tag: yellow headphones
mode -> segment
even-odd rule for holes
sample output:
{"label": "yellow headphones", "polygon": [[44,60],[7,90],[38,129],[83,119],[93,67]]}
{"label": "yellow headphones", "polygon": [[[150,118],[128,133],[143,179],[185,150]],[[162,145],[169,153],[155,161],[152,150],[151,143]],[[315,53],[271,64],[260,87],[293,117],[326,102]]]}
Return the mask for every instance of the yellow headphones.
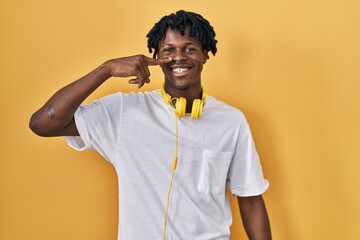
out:
{"label": "yellow headphones", "polygon": [[[175,107],[175,114],[179,117],[184,117],[186,112],[186,100],[184,97],[176,98],[172,98],[165,90],[165,82],[162,86],[161,91],[161,95],[165,103],[171,105],[172,100],[176,100]],[[206,94],[202,87],[202,98],[200,99],[196,99],[194,100],[192,105],[191,116],[193,119],[197,119],[201,117],[204,103],[205,103],[206,95]]]}

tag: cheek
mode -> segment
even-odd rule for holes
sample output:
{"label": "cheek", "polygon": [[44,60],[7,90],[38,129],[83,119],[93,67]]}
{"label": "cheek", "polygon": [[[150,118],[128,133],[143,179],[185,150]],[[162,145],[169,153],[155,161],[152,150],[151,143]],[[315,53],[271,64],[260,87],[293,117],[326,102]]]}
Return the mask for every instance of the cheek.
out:
{"label": "cheek", "polygon": [[206,63],[208,58],[209,58],[208,55],[204,54],[203,57],[203,64],[205,64]]}
{"label": "cheek", "polygon": [[204,61],[207,61],[203,59],[198,59],[197,68],[198,71],[201,71],[203,68]]}
{"label": "cheek", "polygon": [[162,71],[165,75],[166,73],[167,68],[165,66],[161,66]]}

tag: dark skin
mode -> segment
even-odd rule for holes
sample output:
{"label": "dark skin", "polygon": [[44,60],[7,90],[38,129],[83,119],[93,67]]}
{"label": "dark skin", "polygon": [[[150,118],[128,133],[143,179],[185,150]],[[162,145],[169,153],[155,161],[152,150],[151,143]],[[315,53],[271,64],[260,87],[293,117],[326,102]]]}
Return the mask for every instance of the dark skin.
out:
{"label": "dark skin", "polygon": [[148,67],[159,65],[170,62],[172,59],[155,59],[147,57],[143,55],[135,55],[137,56],[126,57],[109,60],[85,76],[61,89],[57,92],[36,112],[32,116],[30,120],[30,127],[35,134],[48,137],[53,136],[78,136],[79,134],[74,121],[74,113],[83,101],[102,84],[111,77],[136,77],[128,81],[131,84],[137,84],[140,89],[145,83],[150,83],[150,72]]}
{"label": "dark skin", "polygon": [[271,235],[271,231],[270,224],[264,201],[261,195],[257,196],[247,197],[237,197],[240,210],[241,216],[245,230],[249,239],[252,240],[268,240],[272,239]]}
{"label": "dark skin", "polygon": [[[205,64],[208,58],[208,54],[206,50],[204,50],[201,43],[196,38],[189,37],[191,30],[188,26],[182,36],[179,31],[168,29],[163,39],[159,44],[159,51],[158,58],[170,58],[174,59],[170,63],[162,65],[162,69],[165,77],[165,90],[173,97],[185,97],[187,100],[187,108],[186,112],[190,112],[191,110],[193,100],[201,97],[202,92],[201,85],[201,73],[203,68],[203,64]],[[182,72],[175,71],[177,70]]]}
{"label": "dark skin", "polygon": [[[30,127],[33,132],[41,136],[78,136],[79,134],[74,121],[74,113],[83,101],[93,92],[107,80],[111,77],[135,77],[129,81],[130,84],[137,84],[139,89],[145,84],[150,82],[150,66],[160,65],[163,71],[165,78],[165,90],[173,97],[185,97],[187,100],[187,108],[186,112],[190,112],[192,101],[197,98],[201,98],[202,91],[201,86],[201,74],[203,67],[209,57],[207,51],[203,49],[202,44],[196,39],[189,36],[190,29],[188,26],[183,37],[178,30],[174,30],[168,29],[163,39],[159,44],[159,53],[156,59],[141,55],[113,59],[106,62],[82,78],[61,89],[57,92],[37,111],[32,116],[30,120]],[[254,240],[271,240],[271,234],[270,226],[265,204],[261,195],[249,197],[238,197],[238,201],[243,224],[249,239]]]}

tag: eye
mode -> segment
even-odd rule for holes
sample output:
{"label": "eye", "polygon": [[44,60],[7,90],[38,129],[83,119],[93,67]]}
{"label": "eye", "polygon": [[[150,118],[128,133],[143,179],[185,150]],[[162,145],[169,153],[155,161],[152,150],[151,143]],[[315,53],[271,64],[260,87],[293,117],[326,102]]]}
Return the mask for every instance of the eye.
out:
{"label": "eye", "polygon": [[195,51],[195,50],[196,49],[192,48],[189,47],[185,49],[186,52],[190,52]]}
{"label": "eye", "polygon": [[165,53],[172,53],[173,51],[173,49],[171,48],[164,48],[163,51]]}

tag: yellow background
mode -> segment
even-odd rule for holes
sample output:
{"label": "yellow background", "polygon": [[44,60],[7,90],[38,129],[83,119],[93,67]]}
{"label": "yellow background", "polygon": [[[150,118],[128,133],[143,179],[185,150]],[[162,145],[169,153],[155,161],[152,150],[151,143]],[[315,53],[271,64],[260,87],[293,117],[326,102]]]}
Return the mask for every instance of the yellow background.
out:
{"label": "yellow background", "polygon": [[[273,238],[283,240],[317,240],[360,239],[360,52],[360,0],[319,0],[289,1],[281,0],[221,1],[197,0],[185,1],[59,0],[0,0],[0,64],[1,144],[0,167],[0,240],[98,240],[115,239],[117,231],[117,178],[112,167],[96,153],[91,151],[79,153],[69,148],[63,138],[42,138],[32,134],[28,128],[28,121],[32,113],[44,103],[56,90],[89,72],[107,59],[141,53],[147,54],[145,34],[162,15],[183,9],[199,12],[210,20],[217,33],[218,54],[210,59],[205,66],[202,79],[208,93],[242,110],[250,122],[266,177],[270,182],[270,189],[264,195],[271,221]],[[127,85],[125,79],[112,79],[92,95],[91,100],[118,90],[135,91],[136,87]],[[240,220],[235,198],[232,198],[234,221],[231,240],[246,239]],[[158,88],[163,80],[160,68],[151,68],[152,82],[145,90]]]}

